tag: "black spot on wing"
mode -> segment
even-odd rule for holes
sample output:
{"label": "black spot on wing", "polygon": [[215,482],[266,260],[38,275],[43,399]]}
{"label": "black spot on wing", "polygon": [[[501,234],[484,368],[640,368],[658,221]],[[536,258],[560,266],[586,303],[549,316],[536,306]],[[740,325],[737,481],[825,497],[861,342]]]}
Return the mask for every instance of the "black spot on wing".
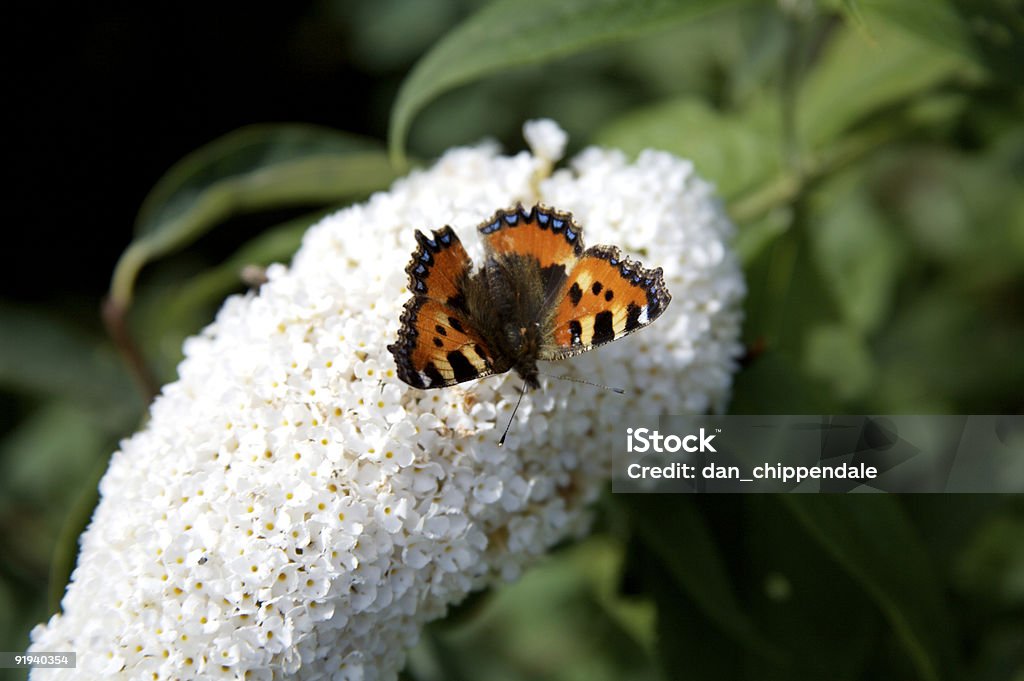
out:
{"label": "black spot on wing", "polygon": [[578,320],[573,320],[569,322],[569,327],[573,346],[574,345],[581,344],[582,326]]}
{"label": "black spot on wing", "polygon": [[468,309],[466,305],[466,301],[464,293],[461,290],[457,295],[450,297],[446,302],[448,306],[453,308],[462,312],[467,312]]}
{"label": "black spot on wing", "polygon": [[433,362],[428,362],[422,371],[426,375],[430,382],[422,387],[431,387],[443,385],[445,381],[444,377],[439,371]]}
{"label": "black spot on wing", "polygon": [[450,327],[460,333],[465,333],[465,329],[461,323],[457,318],[449,316],[448,320]]}
{"label": "black spot on wing", "polygon": [[447,332],[444,326],[439,324],[435,326],[435,330],[439,335],[443,336],[447,336]]}
{"label": "black spot on wing", "polygon": [[594,295],[598,295],[601,291],[603,289],[603,285],[599,282],[594,282],[591,289]]}
{"label": "black spot on wing", "polygon": [[610,289],[608,289],[605,293],[605,300],[610,302],[612,300],[614,296],[614,292]]}
{"label": "black spot on wing", "polygon": [[615,336],[613,326],[613,315],[611,311],[607,310],[597,314],[594,319],[594,327],[593,331],[592,344],[601,344],[613,340]]}
{"label": "black spot on wing", "polygon": [[479,372],[466,357],[461,350],[455,350],[447,353],[447,358],[453,370],[456,381],[461,382],[469,380],[478,377]]}
{"label": "black spot on wing", "polygon": [[639,319],[642,309],[642,308],[634,303],[629,303],[627,310],[627,317],[625,329],[627,333],[634,330],[640,326]]}
{"label": "black spot on wing", "polygon": [[[632,286],[638,286],[644,290],[647,298],[647,312],[648,322],[653,321],[666,309],[672,298],[665,285],[662,268],[647,270],[638,262],[623,256],[617,247],[612,246],[600,245],[587,250],[587,255],[603,259],[611,265],[619,270],[619,275]],[[606,300],[610,302],[613,296],[612,291],[606,289],[605,296]]]}
{"label": "black spot on wing", "polygon": [[574,306],[578,305],[581,299],[583,294],[582,290],[579,285],[578,282],[574,282],[568,293],[569,296]]}

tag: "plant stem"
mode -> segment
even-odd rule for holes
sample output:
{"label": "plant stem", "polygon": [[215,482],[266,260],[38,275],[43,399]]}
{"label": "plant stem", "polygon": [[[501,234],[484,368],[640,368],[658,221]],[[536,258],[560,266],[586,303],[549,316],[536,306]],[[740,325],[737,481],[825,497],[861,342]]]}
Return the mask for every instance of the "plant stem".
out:
{"label": "plant stem", "polygon": [[127,320],[127,307],[112,297],[106,297],[102,305],[102,317],[105,327],[113,342],[118,352],[127,365],[146,404],[150,403],[159,391],[159,387],[128,327]]}

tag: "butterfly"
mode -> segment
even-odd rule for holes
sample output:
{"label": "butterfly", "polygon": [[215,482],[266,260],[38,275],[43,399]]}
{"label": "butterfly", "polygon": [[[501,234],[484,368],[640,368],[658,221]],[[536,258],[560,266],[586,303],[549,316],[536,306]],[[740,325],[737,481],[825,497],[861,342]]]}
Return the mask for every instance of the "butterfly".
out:
{"label": "butterfly", "polygon": [[652,323],[667,307],[671,299],[660,268],[650,270],[622,255],[617,247],[601,245],[584,250],[582,232],[570,214],[537,205],[527,210],[519,203],[515,208],[499,211],[478,227],[485,250],[485,262],[477,271],[459,239],[449,225],[428,236],[416,230],[417,247],[406,270],[412,295],[402,312],[397,342],[388,346],[395,360],[399,379],[418,389],[441,388],[514,369],[524,382],[524,390],[539,388],[537,361],[566,359],[620,338]]}

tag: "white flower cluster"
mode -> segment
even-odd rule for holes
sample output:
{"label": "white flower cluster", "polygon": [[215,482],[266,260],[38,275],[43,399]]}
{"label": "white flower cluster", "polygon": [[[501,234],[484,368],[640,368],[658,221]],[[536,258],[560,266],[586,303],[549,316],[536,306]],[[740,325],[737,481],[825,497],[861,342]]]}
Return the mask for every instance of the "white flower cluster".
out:
{"label": "white flower cluster", "polygon": [[[337,212],[309,230],[291,268],[271,266],[260,292],[229,299],[212,325],[186,343],[178,381],[165,387],[144,430],[123,443],[101,484],[101,501],[81,543],[79,560],[58,615],[32,632],[32,650],[77,651],[77,670],[37,670],[32,678],[173,679],[395,679],[424,623],[442,616],[471,591],[517,575],[555,542],[586,530],[586,506],[609,479],[609,434],[631,415],[715,411],[726,401],[737,354],[744,280],[727,242],[732,230],[709,185],[694,175],[690,162],[650,151],[631,164],[618,152],[589,148],[564,169],[550,172],[565,148],[566,135],[551,121],[538,121],[524,129],[533,152],[503,157],[492,144],[449,151],[429,170],[415,172],[365,203]],[[518,200],[573,212],[588,244],[614,243],[663,271],[674,300],[660,320],[633,336],[543,370],[626,389],[626,396],[567,381],[542,379],[543,388],[525,396],[504,448],[496,444],[522,385],[513,373],[442,390],[418,391],[400,382],[386,346],[395,340],[407,282],[404,269],[414,248],[413,230],[452,225],[475,257],[481,253],[475,226]]]}

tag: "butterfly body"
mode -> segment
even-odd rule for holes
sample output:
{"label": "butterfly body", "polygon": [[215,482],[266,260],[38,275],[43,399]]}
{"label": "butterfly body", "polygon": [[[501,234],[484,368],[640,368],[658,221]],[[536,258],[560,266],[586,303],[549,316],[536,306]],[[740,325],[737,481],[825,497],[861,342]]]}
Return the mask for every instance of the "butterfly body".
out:
{"label": "butterfly body", "polygon": [[398,342],[389,346],[402,381],[421,389],[442,387],[514,369],[530,389],[539,387],[537,361],[564,359],[611,341],[651,323],[672,300],[665,287],[660,269],[648,270],[606,245],[584,250],[581,231],[570,215],[538,206],[529,210],[520,207],[500,212],[479,227],[486,251],[485,263],[477,271],[450,226],[434,232],[430,237],[416,231],[418,246],[407,269],[412,296],[402,314]]}
{"label": "butterfly body", "polygon": [[511,254],[488,257],[482,269],[469,276],[467,283],[467,309],[471,318],[477,321],[477,329],[493,351],[492,368],[495,374],[514,369],[531,388],[539,387],[537,361],[557,352],[557,348],[545,344],[545,338],[551,338],[552,307],[547,299],[552,286],[565,277],[564,268],[559,265],[545,271],[538,260],[530,255]]}

